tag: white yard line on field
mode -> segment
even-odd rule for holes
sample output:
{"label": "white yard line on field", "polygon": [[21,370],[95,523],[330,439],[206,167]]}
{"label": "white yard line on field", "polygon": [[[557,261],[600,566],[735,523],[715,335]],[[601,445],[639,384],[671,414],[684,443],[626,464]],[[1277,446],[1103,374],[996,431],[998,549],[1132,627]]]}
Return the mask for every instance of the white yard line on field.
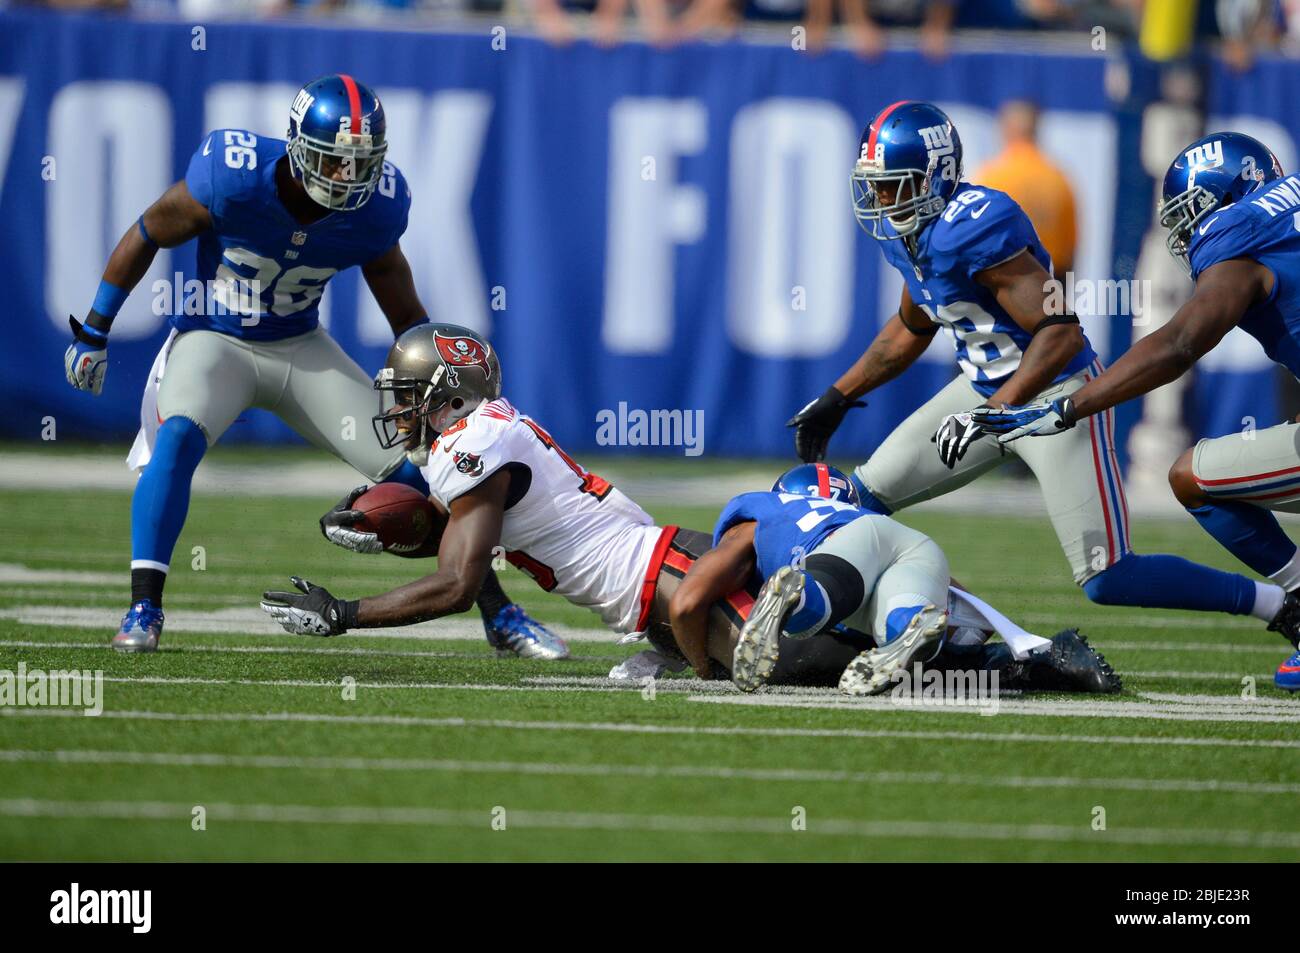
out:
{"label": "white yard line on field", "polygon": [[1291,705],[1286,709],[1227,704],[1221,705],[1194,705],[1070,700],[1062,701],[998,699],[995,710],[992,702],[944,705],[893,698],[888,695],[865,698],[826,695],[819,697],[761,692],[752,695],[732,694],[709,694],[687,695],[687,701],[754,707],[823,709],[852,711],[956,713],[997,717],[1024,716],[1127,718],[1142,720],[1276,724],[1300,723],[1300,705]]}
{"label": "white yard line on field", "polygon": [[[180,632],[275,636],[287,639],[303,638],[287,633],[255,605],[246,608],[231,608],[212,610],[167,610],[166,633]],[[88,628],[100,628],[107,632],[114,631],[121,620],[121,612],[107,609],[46,605],[22,605],[0,608],[0,619],[13,619],[24,625]],[[400,628],[350,633],[347,637],[360,639],[383,638],[427,641],[462,640],[480,640],[484,638],[483,623],[476,616],[448,618]],[[615,643],[619,636],[607,629],[590,629],[551,624],[547,627],[569,642],[594,642]]]}
{"label": "white yard line on field", "polygon": [[1225,793],[1257,795],[1300,795],[1300,783],[1256,782],[1221,779],[1161,779],[1050,776],[1003,776],[926,772],[737,768],[719,766],[457,760],[453,759],[235,755],[222,753],[0,749],[0,762],[178,767],[245,768],[267,770],[291,770],[477,773],[518,775],[672,778],[785,782],[946,785],[1020,789],[1070,789],[1082,787],[1148,792]]}
{"label": "white yard line on field", "polygon": [[[161,646],[159,650],[163,654],[186,653],[234,654],[318,655],[450,659],[482,659],[492,657],[483,653],[448,651],[433,651],[356,648],[325,648],[278,646],[215,646],[181,644]],[[93,642],[77,642],[30,640],[0,640],[0,647],[26,648],[104,650],[109,648],[109,641],[105,640]]]}
{"label": "white yard line on field", "polygon": [[[319,713],[287,712],[272,713],[135,711],[105,709],[95,721],[113,720],[212,723],[274,723],[329,724],[352,727],[365,726],[541,731],[584,731],[655,735],[792,738],[889,739],[999,743],[1026,743],[1155,746],[1226,748],[1300,749],[1300,739],[1250,739],[1050,733],[834,728],[798,728],[648,724],[629,722],[576,722],[389,715],[336,715]],[[0,719],[30,717],[85,718],[81,709],[0,707]]]}
{"label": "white yard line on field", "polygon": [[[810,819],[804,832],[826,836],[870,838],[942,838],[964,840],[1076,842],[1170,846],[1205,846],[1256,849],[1292,849],[1300,847],[1300,833],[1285,831],[1222,830],[1112,827],[1103,833],[1086,826],[1034,824],[1019,825],[899,820],[863,821],[851,819]],[[413,807],[325,806],[282,804],[242,804],[216,803],[205,805],[208,821],[393,826],[427,826],[489,829],[495,815],[490,811]],[[793,832],[789,817],[755,818],[719,815],[714,816],[509,810],[508,823],[516,829],[591,830],[767,835],[789,835]],[[191,803],[148,801],[65,801],[34,799],[0,799],[0,815],[19,817],[140,820],[178,820],[188,822],[194,809]]]}
{"label": "white yard line on field", "polygon": [[[1065,700],[999,697],[993,715],[1095,717],[1225,722],[1300,723],[1300,704],[1284,699],[1243,700],[1234,695],[1165,695],[1152,695],[1148,702],[1128,702],[1087,697]],[[954,712],[988,713],[992,700],[986,705],[935,705],[887,694],[868,698],[848,697],[823,688],[779,688],[744,697],[727,682],[706,683],[693,679],[656,681],[656,691],[708,693],[687,695],[687,701],[709,700],[761,706],[779,706],[935,714]],[[643,684],[596,677],[535,677],[522,679],[523,684],[436,682],[356,682],[352,687],[369,691],[408,690],[449,691],[630,693],[643,691]],[[313,688],[340,689],[341,679],[266,679],[175,676],[108,676],[72,673],[71,678],[93,678],[116,684]]]}

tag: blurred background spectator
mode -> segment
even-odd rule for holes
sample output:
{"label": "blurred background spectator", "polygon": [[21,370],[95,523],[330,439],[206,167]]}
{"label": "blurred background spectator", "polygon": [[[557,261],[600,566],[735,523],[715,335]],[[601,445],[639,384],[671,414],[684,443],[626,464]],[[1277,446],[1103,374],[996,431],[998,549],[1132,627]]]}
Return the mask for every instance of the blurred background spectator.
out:
{"label": "blurred background spectator", "polygon": [[1039,109],[1032,102],[1017,100],[1005,104],[999,112],[999,127],[1003,142],[1002,152],[975,173],[972,179],[975,183],[1006,192],[1025,210],[1051,258],[1058,278],[1073,269],[1077,242],[1074,192],[1064,172],[1041,151],[1037,139]]}

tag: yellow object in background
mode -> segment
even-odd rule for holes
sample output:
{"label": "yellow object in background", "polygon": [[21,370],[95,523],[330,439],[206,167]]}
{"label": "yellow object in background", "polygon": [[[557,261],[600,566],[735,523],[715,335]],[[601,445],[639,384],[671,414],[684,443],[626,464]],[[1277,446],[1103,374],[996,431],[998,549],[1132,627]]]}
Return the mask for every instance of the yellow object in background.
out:
{"label": "yellow object in background", "polygon": [[1194,37],[1198,0],[1146,0],[1143,8],[1139,39],[1141,50],[1147,58],[1157,61],[1169,61],[1183,57],[1190,51]]}

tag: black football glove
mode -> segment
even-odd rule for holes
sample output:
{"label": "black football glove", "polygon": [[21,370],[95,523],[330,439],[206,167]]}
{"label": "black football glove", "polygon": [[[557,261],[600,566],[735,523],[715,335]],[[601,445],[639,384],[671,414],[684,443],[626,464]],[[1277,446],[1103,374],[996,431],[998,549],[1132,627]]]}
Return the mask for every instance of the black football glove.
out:
{"label": "black football glove", "polygon": [[811,463],[824,459],[830,439],[847,412],[854,407],[866,407],[866,402],[848,399],[833,386],[822,395],[808,404],[787,422],[787,426],[795,428],[795,450],[802,461]]}
{"label": "black football glove", "polygon": [[383,547],[376,533],[353,529],[356,522],[363,518],[363,513],[352,508],[354,501],[371,488],[367,485],[361,485],[351,490],[334,507],[321,517],[319,522],[323,535],[331,542],[350,551],[363,554],[377,554],[383,552]]}
{"label": "black football glove", "polygon": [[951,469],[963,458],[970,444],[981,437],[986,433],[970,412],[965,412],[946,416],[930,441],[936,444],[939,455],[945,466]]}
{"label": "black football glove", "polygon": [[294,575],[290,581],[299,592],[265,591],[260,607],[289,633],[323,636],[339,635],[356,626],[359,601],[346,601],[337,599],[324,588],[313,584]]}

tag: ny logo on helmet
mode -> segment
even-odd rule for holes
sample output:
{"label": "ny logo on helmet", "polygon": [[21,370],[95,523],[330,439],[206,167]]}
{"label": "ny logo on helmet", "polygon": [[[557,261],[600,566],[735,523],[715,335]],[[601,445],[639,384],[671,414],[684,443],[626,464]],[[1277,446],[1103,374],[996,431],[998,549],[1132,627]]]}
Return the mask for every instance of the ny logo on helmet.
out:
{"label": "ny logo on helmet", "polygon": [[1188,170],[1188,189],[1192,188],[1195,184],[1195,180],[1198,173],[1219,167],[1223,165],[1223,146],[1219,139],[1197,145],[1185,153]]}
{"label": "ny logo on helmet", "polygon": [[456,367],[480,367],[483,371],[485,379],[490,379],[491,373],[487,347],[470,337],[446,337],[435,332],[434,338],[437,348],[447,367],[448,375],[448,384],[452,387],[460,387]]}
{"label": "ny logo on helmet", "polygon": [[304,89],[299,90],[291,107],[291,117],[295,123],[300,125],[307,112],[316,99]]}
{"label": "ny logo on helmet", "polygon": [[944,124],[919,129],[932,167],[940,167],[942,180],[956,181],[957,175],[955,159],[953,155],[954,149],[949,125]]}

